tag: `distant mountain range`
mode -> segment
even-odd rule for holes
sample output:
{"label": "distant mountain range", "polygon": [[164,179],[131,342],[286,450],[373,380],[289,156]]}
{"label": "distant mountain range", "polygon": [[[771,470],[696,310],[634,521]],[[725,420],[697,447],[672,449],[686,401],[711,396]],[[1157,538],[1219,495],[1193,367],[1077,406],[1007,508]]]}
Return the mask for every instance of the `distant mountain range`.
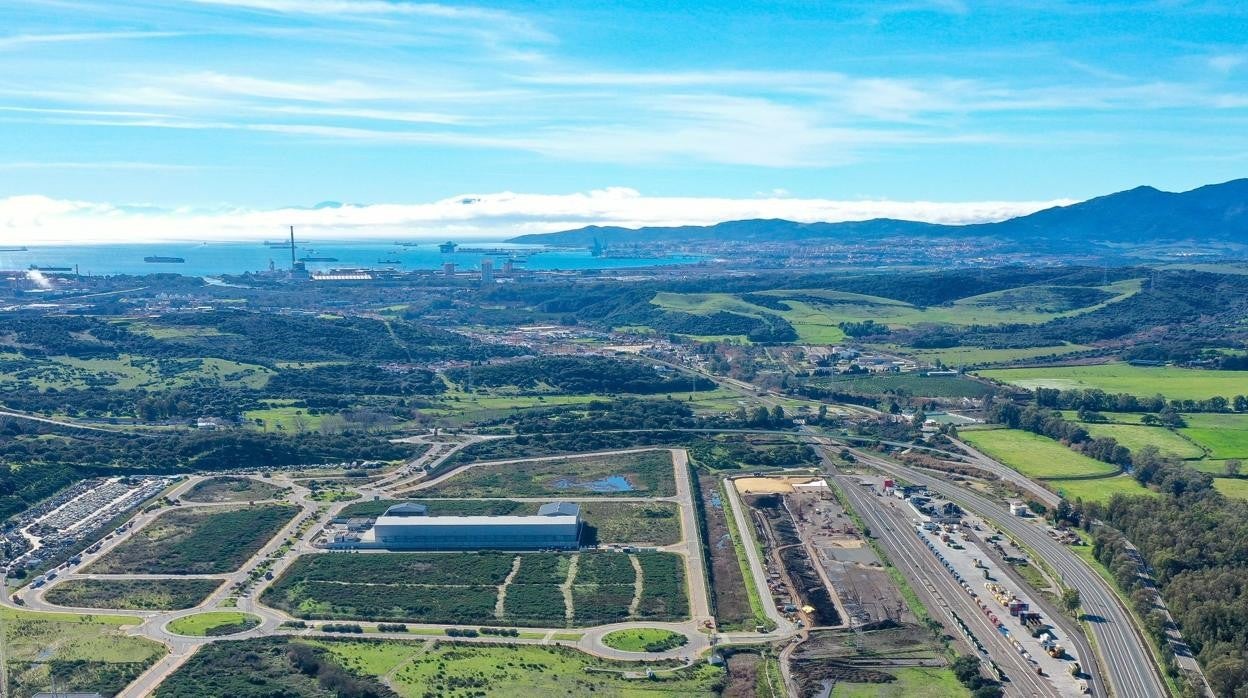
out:
{"label": "distant mountain range", "polygon": [[1049,243],[1162,243],[1192,241],[1220,241],[1248,243],[1248,179],[1239,179],[1179,193],[1167,192],[1145,186],[994,223],[949,225],[890,219],[829,223],[802,223],[779,219],[738,220],[706,226],[646,227],[635,229],[611,226],[590,226],[562,232],[522,235],[507,242],[564,246],[614,245],[644,243],[679,243],[713,240],[720,242],[796,242],[817,240],[904,237],[987,237],[1039,246]]}

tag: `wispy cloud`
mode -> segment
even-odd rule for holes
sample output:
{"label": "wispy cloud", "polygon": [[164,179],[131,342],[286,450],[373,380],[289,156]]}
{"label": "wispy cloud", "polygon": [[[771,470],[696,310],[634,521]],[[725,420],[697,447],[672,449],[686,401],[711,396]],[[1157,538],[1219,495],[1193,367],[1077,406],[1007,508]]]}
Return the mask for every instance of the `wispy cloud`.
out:
{"label": "wispy cloud", "polygon": [[629,188],[618,187],[569,194],[469,193],[426,203],[355,205],[313,208],[233,209],[225,211],[165,210],[145,206],[133,207],[96,202],[58,199],[37,195],[0,198],[0,228],[12,243],[69,244],[127,239],[133,241],[176,240],[252,240],[291,224],[300,227],[300,236],[321,239],[424,237],[444,236],[447,229],[454,229],[457,236],[495,239],[530,232],[546,232],[593,224],[637,227],[647,225],[696,225],[751,218],[783,218],[804,222],[858,220],[886,217],[941,223],[968,223],[1000,220],[1071,201],[985,201],[957,202],[810,199],[771,195],[756,198],[652,197]]}
{"label": "wispy cloud", "polygon": [[1248,53],[1233,53],[1229,54],[1221,54],[1213,56],[1208,59],[1208,66],[1218,73],[1223,74],[1229,74],[1240,68],[1248,64]]}
{"label": "wispy cloud", "polygon": [[111,32],[89,32],[34,34],[25,34],[6,36],[0,36],[0,50],[22,48],[40,44],[55,44],[166,38],[186,36],[186,32],[154,31],[115,31]]}
{"label": "wispy cloud", "polygon": [[549,41],[554,38],[525,16],[506,11],[469,5],[454,5],[438,3],[392,1],[388,0],[188,0],[194,4],[288,15],[337,18],[341,19],[408,18],[447,21],[465,25],[476,25],[481,30],[495,34],[512,36],[529,40]]}
{"label": "wispy cloud", "polygon": [[19,162],[0,162],[0,170],[95,170],[150,171],[189,171],[205,169],[198,165],[191,165],[130,161],[33,161]]}

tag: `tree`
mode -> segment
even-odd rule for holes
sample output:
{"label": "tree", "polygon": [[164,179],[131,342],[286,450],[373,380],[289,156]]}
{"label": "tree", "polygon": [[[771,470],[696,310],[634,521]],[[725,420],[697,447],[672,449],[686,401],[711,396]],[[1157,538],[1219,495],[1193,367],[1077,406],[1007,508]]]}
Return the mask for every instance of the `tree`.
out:
{"label": "tree", "polygon": [[1063,591],[1061,598],[1061,605],[1064,610],[1071,615],[1075,615],[1078,610],[1081,606],[1081,597],[1079,591],[1073,588],[1069,588]]}
{"label": "tree", "polygon": [[1224,467],[1227,477],[1239,477],[1241,470],[1242,464],[1239,459],[1230,459],[1225,462]]}

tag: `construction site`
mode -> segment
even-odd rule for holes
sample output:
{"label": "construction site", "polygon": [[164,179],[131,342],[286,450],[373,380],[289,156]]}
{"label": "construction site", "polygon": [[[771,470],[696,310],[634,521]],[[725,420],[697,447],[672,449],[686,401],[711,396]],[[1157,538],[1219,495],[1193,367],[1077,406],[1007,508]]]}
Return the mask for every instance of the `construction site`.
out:
{"label": "construction site", "polygon": [[938,636],[922,626],[873,548],[822,478],[750,477],[733,481],[751,518],[766,561],[768,585],[778,608],[802,629],[797,640],[781,654],[801,695],[825,695],[838,682],[879,683],[905,682],[909,672],[946,665]]}

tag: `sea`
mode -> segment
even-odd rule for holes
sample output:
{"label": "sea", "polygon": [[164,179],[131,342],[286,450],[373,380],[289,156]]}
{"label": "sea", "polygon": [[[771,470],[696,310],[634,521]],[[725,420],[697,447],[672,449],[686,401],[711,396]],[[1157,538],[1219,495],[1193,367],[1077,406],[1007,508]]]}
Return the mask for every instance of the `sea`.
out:
{"label": "sea", "polygon": [[[320,258],[303,262],[313,272],[349,268],[409,270],[440,269],[449,261],[462,270],[480,270],[483,259],[490,259],[497,273],[510,258],[517,269],[537,271],[640,268],[657,266],[694,264],[706,258],[694,255],[676,255],[661,257],[624,257],[594,256],[589,249],[561,248],[478,241],[463,244],[453,253],[442,253],[437,243],[380,241],[342,241],[316,240],[296,243],[296,258]],[[258,240],[251,242],[187,242],[61,246],[29,246],[22,252],[0,247],[0,270],[67,269],[86,275],[139,275],[155,273],[175,273],[190,276],[211,276],[291,268],[289,246],[275,247]],[[144,262],[144,257],[171,257],[184,259],[181,263]]]}

